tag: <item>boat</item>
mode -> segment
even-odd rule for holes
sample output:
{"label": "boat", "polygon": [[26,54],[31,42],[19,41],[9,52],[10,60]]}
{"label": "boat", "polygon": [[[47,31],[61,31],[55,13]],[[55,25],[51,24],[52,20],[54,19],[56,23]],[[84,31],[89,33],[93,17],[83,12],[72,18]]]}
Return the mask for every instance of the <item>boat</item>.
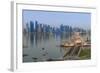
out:
{"label": "boat", "polygon": [[[62,44],[60,45],[60,47],[69,48],[69,47],[74,47],[75,46],[75,44],[71,43],[69,45],[68,43]],[[91,44],[85,43],[82,45],[82,47],[90,47],[91,46]],[[81,44],[81,43],[80,43]],[[81,46],[81,45],[80,45]]]}
{"label": "boat", "polygon": [[91,46],[91,45],[90,41],[84,41],[82,37],[80,36],[79,32],[75,32],[73,36],[71,37],[69,41],[65,42],[62,42],[60,45],[60,47],[64,47],[67,48],[77,46],[86,47]]}

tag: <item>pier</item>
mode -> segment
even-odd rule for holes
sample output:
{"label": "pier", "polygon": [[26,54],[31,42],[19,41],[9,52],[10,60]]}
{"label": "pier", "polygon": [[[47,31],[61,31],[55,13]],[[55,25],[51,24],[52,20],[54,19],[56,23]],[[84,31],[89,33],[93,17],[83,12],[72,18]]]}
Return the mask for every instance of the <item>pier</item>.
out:
{"label": "pier", "polygon": [[80,53],[82,50],[83,49],[87,47],[91,47],[90,41],[84,41],[82,37],[80,36],[79,32],[75,32],[73,36],[71,38],[69,42],[62,42],[64,43],[59,46],[64,49],[68,49],[69,47],[69,51],[66,52],[63,57],[65,59],[81,59],[79,57]]}

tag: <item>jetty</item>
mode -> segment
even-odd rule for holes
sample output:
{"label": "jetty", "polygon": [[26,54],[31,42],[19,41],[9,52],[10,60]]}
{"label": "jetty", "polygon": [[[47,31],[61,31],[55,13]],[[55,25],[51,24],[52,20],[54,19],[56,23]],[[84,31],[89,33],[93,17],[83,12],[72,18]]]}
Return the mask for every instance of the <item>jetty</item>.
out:
{"label": "jetty", "polygon": [[86,47],[91,47],[91,45],[90,41],[84,41],[82,37],[81,37],[79,32],[75,32],[73,36],[71,37],[70,41],[61,43],[60,46],[62,48],[66,49],[70,48],[69,51],[66,52],[63,57],[65,59],[80,59],[79,56],[80,53],[82,49],[84,49]]}

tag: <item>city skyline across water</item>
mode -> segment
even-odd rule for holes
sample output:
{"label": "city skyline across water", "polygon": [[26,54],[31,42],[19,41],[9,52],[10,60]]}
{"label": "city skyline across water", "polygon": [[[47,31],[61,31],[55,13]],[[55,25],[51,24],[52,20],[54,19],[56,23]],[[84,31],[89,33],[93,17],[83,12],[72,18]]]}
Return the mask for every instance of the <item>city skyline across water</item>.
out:
{"label": "city skyline across water", "polygon": [[69,26],[70,25],[64,25],[62,24],[57,27],[56,27],[46,24],[39,23],[38,21],[31,21],[25,25],[26,26],[22,28],[29,32],[63,32],[61,31],[66,32],[72,32],[77,31],[75,32],[79,31],[77,32],[83,32],[88,31],[90,30],[86,30],[82,28]]}
{"label": "city skyline across water", "polygon": [[[62,12],[44,11],[37,11],[27,10],[23,10],[23,17],[22,15],[23,24],[22,28],[23,28],[22,32],[23,34],[22,38],[23,48],[23,55],[22,53],[23,58],[23,62],[36,62],[53,61],[57,61],[74,60],[80,60],[91,59],[91,28],[91,15],[90,13],[68,12]],[[85,46],[85,49],[83,53],[81,50],[81,48],[83,48],[82,42],[75,44],[75,41],[71,40],[74,35],[75,32],[77,32],[79,33],[79,37],[78,35],[77,40],[82,39],[88,44],[89,44],[89,46]],[[80,52],[80,56],[79,54]],[[71,45],[73,46],[70,46]]]}

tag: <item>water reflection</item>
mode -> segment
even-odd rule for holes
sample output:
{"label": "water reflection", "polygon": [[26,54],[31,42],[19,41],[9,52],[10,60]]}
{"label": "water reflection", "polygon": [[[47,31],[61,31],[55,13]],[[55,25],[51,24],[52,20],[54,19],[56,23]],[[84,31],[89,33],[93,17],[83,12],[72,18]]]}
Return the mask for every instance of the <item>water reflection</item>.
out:
{"label": "water reflection", "polygon": [[30,36],[30,40],[31,44],[34,44],[34,33],[31,33]]}
{"label": "water reflection", "polygon": [[[63,59],[66,55],[70,55],[73,49],[73,47],[71,48],[65,49],[58,46],[63,42],[61,41],[65,41],[70,39],[70,38],[76,30],[76,29],[66,25],[67,26],[63,25],[59,26],[59,28],[57,27],[53,27],[49,25],[43,24],[39,24],[36,20],[35,25],[32,21],[30,24],[31,28],[25,29],[23,31],[23,54],[29,54],[26,56],[27,55],[22,55],[24,56],[23,58],[23,62],[31,62],[35,61],[33,62],[44,61],[50,61],[63,60]],[[89,41],[90,39],[90,29],[89,31],[85,30],[84,30],[80,28],[79,32],[81,32],[81,36],[87,40],[85,41]],[[33,27],[34,26],[36,27]]]}

